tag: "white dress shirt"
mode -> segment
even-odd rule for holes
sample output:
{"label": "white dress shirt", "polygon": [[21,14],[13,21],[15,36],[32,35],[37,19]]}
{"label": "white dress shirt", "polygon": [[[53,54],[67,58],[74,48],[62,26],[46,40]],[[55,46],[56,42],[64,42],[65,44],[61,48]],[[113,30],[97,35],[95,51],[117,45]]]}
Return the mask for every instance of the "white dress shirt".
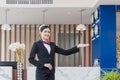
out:
{"label": "white dress shirt", "polygon": [[44,45],[50,55],[50,52],[51,50],[50,45],[46,44],[45,44]]}
{"label": "white dress shirt", "polygon": [[[50,45],[44,43],[44,45],[50,55],[51,48],[50,47]],[[43,41],[45,41],[44,39]]]}

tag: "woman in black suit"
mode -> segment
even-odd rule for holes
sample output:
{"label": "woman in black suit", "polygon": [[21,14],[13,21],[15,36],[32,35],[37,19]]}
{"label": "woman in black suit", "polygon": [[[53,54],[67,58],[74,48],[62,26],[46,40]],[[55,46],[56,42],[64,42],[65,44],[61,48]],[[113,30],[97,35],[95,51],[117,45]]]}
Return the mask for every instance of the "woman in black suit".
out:
{"label": "woman in black suit", "polygon": [[[36,72],[36,80],[55,80],[55,70],[54,57],[55,53],[58,53],[64,55],[68,55],[78,52],[80,47],[85,47],[90,45],[88,44],[79,44],[76,46],[70,49],[66,50],[65,50],[61,48],[60,48],[54,44],[55,43],[49,41],[50,35],[50,30],[48,26],[44,25],[42,25],[41,27],[40,25],[39,31],[40,29],[41,40],[40,40],[36,42],[35,41],[32,47],[30,55],[29,60],[30,63],[37,67]],[[37,55],[39,60],[36,60],[35,57],[36,53]]]}

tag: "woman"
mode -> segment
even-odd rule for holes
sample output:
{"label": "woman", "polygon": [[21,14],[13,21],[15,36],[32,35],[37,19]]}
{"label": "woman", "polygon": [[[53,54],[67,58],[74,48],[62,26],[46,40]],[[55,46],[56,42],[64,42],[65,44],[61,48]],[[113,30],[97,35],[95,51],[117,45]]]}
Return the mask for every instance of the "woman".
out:
{"label": "woman", "polygon": [[[78,52],[80,47],[85,47],[90,45],[88,44],[80,44],[70,49],[66,50],[65,50],[61,48],[60,48],[54,44],[55,43],[49,41],[50,35],[50,30],[48,26],[42,25],[41,27],[40,25],[39,31],[40,29],[41,40],[38,41],[34,43],[32,48],[31,51],[29,59],[29,62],[37,67],[36,72],[36,80],[55,80],[55,70],[54,57],[55,53],[58,53],[64,55],[68,55]],[[36,60],[35,57],[36,53],[37,55],[39,60]]]}

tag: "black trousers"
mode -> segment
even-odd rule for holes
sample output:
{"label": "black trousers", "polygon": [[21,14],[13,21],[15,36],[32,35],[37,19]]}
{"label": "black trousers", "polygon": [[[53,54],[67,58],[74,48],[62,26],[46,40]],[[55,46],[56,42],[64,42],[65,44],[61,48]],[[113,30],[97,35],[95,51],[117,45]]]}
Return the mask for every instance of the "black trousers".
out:
{"label": "black trousers", "polygon": [[55,74],[49,70],[50,69],[43,67],[45,68],[40,69],[42,68],[37,68],[36,71],[36,80],[55,80]]}

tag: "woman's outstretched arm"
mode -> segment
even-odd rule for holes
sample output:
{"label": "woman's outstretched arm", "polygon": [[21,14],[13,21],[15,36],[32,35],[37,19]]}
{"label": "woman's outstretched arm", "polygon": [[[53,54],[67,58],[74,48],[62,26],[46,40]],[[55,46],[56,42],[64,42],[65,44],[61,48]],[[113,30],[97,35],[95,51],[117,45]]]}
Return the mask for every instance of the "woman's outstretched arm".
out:
{"label": "woman's outstretched arm", "polygon": [[78,44],[78,45],[72,48],[65,50],[57,46],[55,46],[55,52],[63,55],[70,55],[75,53],[79,51],[79,48],[84,47],[86,47],[90,45],[88,44]]}

